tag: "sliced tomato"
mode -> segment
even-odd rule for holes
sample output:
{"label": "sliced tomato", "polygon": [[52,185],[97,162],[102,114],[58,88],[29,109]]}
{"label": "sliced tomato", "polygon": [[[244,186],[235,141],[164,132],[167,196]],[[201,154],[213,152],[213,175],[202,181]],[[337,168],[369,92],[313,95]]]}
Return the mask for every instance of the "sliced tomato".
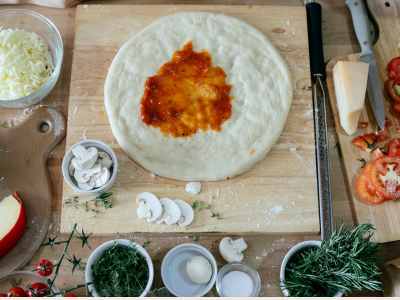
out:
{"label": "sliced tomato", "polygon": [[352,144],[362,150],[365,151],[373,148],[378,140],[378,138],[376,134],[374,133],[368,133],[370,134],[366,134],[355,137],[352,141]]}
{"label": "sliced tomato", "polygon": [[400,140],[399,138],[395,138],[391,140],[388,145],[388,156],[393,157],[400,157]]}
{"label": "sliced tomato", "polygon": [[395,87],[397,85],[394,80],[389,79],[385,81],[385,90],[389,97],[396,103],[400,103],[400,97],[397,93]]}
{"label": "sliced tomato", "polygon": [[393,80],[395,80],[400,79],[400,57],[395,57],[388,63],[387,67],[388,77]]}
{"label": "sliced tomato", "polygon": [[356,177],[354,184],[355,190],[357,197],[360,201],[370,205],[376,205],[382,203],[384,200],[376,195],[375,193],[371,193],[370,186],[370,181],[368,177],[363,173],[362,173]]}
{"label": "sliced tomato", "polygon": [[375,160],[368,163],[372,166],[370,169],[369,177],[371,185],[376,191],[375,194],[381,198],[385,201],[394,200],[400,199],[400,185],[394,186],[390,183],[389,184],[382,182],[381,176],[385,175],[387,173],[389,164],[394,166],[394,171],[398,174],[400,174],[400,157],[395,157],[385,156]]}
{"label": "sliced tomato", "polygon": [[374,150],[371,154],[371,159],[374,160],[375,160],[384,156],[385,156],[385,155],[380,148],[378,148]]}

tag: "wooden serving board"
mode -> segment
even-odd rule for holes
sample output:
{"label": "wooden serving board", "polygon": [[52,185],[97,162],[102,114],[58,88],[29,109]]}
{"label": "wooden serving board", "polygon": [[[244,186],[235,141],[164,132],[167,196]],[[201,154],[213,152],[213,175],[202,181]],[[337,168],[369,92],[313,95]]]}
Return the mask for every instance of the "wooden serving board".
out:
{"label": "wooden serving board", "polygon": [[[351,195],[355,218],[358,223],[372,223],[377,229],[375,237],[376,241],[381,242],[386,242],[400,239],[400,201],[391,201],[375,206],[367,205],[357,200],[354,192],[353,181],[361,166],[359,159],[363,158],[367,161],[370,160],[370,155],[364,151],[360,151],[351,144],[352,139],[358,135],[369,132],[374,132],[376,129],[373,117],[368,107],[362,112],[361,121],[365,121],[369,124],[368,128],[360,130],[352,136],[347,136],[341,127],[336,104],[336,99],[333,82],[332,72],[333,68],[337,61],[342,60],[348,60],[357,61],[360,54],[352,54],[347,56],[334,58],[327,65],[327,82],[332,110],[346,174],[349,192]],[[399,40],[395,35],[400,29],[400,1],[393,0],[389,1],[368,1],[368,6],[379,26],[379,38],[375,46],[375,53],[380,70],[382,82],[387,79],[386,70],[387,63],[393,58],[400,55]],[[392,137],[395,128],[399,128],[399,121],[390,112],[390,104],[387,95],[385,94],[386,117],[393,122],[392,131]]]}
{"label": "wooden serving board", "polygon": [[[61,232],[67,232],[75,221],[87,231],[97,234],[109,234],[117,232],[257,232],[269,233],[319,232],[318,203],[317,199],[312,101],[310,84],[306,18],[305,8],[289,6],[187,6],[131,5],[119,6],[86,5],[77,7],[75,40],[70,93],[67,148],[84,138],[99,139],[111,145],[117,153],[120,165],[117,181],[113,189],[114,207],[97,214],[64,203],[74,195],[70,188],[64,183],[61,223]],[[240,18],[265,33],[287,61],[290,68],[295,89],[293,103],[285,130],[277,143],[265,159],[250,171],[238,177],[224,181],[204,183],[202,192],[195,197],[184,192],[185,182],[155,177],[127,157],[113,138],[104,108],[103,99],[104,80],[113,57],[124,42],[158,18],[179,11],[207,11],[223,13]],[[152,192],[160,196],[183,199],[190,203],[198,199],[212,205],[212,211],[207,209],[195,212],[195,221],[190,228],[149,224],[137,218],[135,198],[137,194],[146,191]],[[212,217],[212,212],[219,213],[221,218]]]}
{"label": "wooden serving board", "polygon": [[46,236],[51,219],[51,209],[52,197],[46,164],[49,153],[65,136],[65,121],[62,115],[54,109],[45,107],[39,107],[31,112],[28,116],[24,116],[19,124],[10,128],[0,127],[0,200],[13,192],[18,192],[23,202],[27,215],[27,224],[25,233],[12,250],[0,259],[0,277],[7,275],[12,271],[26,264],[33,256]]}

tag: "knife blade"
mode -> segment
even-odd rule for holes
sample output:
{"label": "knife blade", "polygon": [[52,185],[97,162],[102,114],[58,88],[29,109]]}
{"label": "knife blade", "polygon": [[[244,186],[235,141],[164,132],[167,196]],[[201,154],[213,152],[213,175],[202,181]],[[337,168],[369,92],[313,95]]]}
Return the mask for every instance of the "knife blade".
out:
{"label": "knife blade", "polygon": [[326,110],[327,92],[325,81],[325,67],[323,50],[322,31],[321,25],[322,17],[322,9],[320,4],[314,1],[306,0],[305,3],[307,15],[308,34],[309,44],[310,68],[312,81],[314,122],[315,134],[316,160],[318,193],[321,234],[321,239],[325,240],[332,234],[333,227],[332,199],[330,177],[329,150],[329,146],[327,134],[327,114]]}
{"label": "knife blade", "polygon": [[373,51],[374,27],[368,17],[368,12],[363,0],[346,0],[346,3],[351,13],[353,24],[357,38],[361,48],[360,60],[369,64],[367,87],[368,100],[379,129],[384,129],[385,125],[385,114],[383,90],[383,86],[381,81],[377,64]]}

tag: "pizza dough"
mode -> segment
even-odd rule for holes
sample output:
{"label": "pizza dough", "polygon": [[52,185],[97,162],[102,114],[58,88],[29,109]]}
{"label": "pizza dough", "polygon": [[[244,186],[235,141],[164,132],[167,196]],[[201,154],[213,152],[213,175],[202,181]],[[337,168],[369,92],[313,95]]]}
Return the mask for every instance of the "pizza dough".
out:
{"label": "pizza dough", "polygon": [[[220,180],[240,174],[251,168],[254,164],[263,159],[279,137],[284,127],[293,97],[293,90],[288,67],[277,51],[263,34],[253,27],[238,19],[220,14],[197,12],[187,12],[163,17],[134,36],[121,47],[113,61],[108,73],[105,84],[105,106],[114,136],[127,154],[146,169],[157,175],[180,180]],[[213,65],[222,67],[227,75],[227,83],[231,85],[232,109],[232,116],[223,123],[221,131],[200,131],[188,137],[174,137],[163,134],[158,128],[146,125],[142,122],[140,114],[140,104],[144,89],[146,79],[155,74],[162,65],[171,59],[173,53],[189,41],[193,42],[194,51],[207,50],[211,55]]]}

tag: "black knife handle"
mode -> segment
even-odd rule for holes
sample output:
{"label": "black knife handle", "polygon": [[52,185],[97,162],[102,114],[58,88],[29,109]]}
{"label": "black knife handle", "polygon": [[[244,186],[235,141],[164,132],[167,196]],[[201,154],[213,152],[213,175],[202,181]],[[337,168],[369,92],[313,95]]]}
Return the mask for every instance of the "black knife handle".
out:
{"label": "black knife handle", "polygon": [[306,4],[308,31],[309,51],[311,71],[312,78],[314,81],[316,76],[320,76],[323,80],[325,77],[325,67],[323,50],[322,31],[322,12],[321,5],[315,2],[311,2]]}

